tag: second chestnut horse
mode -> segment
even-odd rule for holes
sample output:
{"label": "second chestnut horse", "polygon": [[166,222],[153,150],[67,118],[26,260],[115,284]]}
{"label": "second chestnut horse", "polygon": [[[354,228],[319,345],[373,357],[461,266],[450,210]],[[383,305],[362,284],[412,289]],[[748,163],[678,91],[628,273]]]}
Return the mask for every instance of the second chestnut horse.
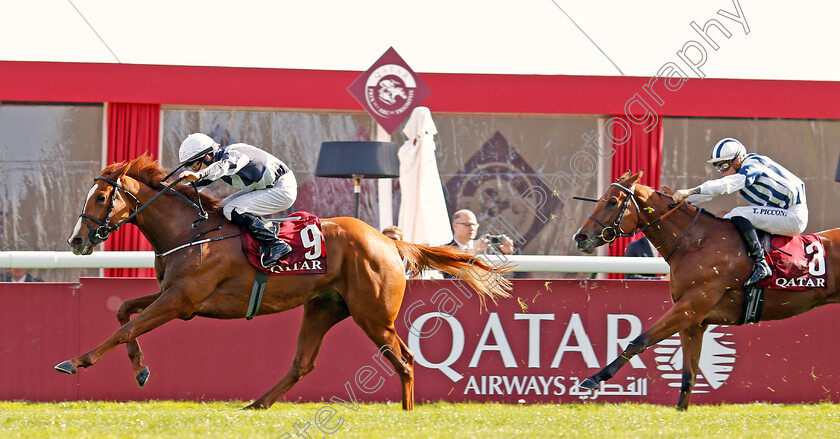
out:
{"label": "second chestnut horse", "polygon": [[[730,325],[739,324],[745,304],[745,290],[742,285],[752,272],[753,263],[739,234],[728,219],[722,219],[684,203],[676,204],[670,195],[638,183],[642,173],[631,175],[628,171],[614,183],[599,200],[589,219],[585,221],[573,238],[579,250],[590,253],[597,247],[612,241],[617,236],[626,236],[641,229],[670,265],[670,288],[673,307],[631,343],[615,360],[579,385],[584,388],[597,389],[601,381],[609,380],[634,356],[674,334],[679,333],[683,354],[682,384],[677,409],[686,410],[696,379],[704,334],[709,324]],[[825,288],[800,291],[766,289],[761,320],[776,320],[788,318],[826,304],[840,302],[838,291],[838,276],[840,272],[840,228],[817,233],[825,251],[824,256],[827,269]]]}

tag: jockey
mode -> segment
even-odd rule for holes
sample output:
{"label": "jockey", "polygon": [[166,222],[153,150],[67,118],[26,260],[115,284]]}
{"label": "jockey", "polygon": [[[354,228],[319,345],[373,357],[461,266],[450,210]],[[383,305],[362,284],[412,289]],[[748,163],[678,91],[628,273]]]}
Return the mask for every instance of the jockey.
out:
{"label": "jockey", "polygon": [[707,181],[694,188],[678,190],[673,197],[677,202],[694,195],[690,201],[705,201],[717,195],[739,191],[744,198],[755,206],[738,206],[725,215],[742,235],[747,245],[750,255],[754,260],[753,274],[743,285],[748,286],[772,275],[772,271],[766,261],[763,249],[757,235],[756,228],[773,234],[792,236],[802,233],[807,226],[808,216],[804,183],[795,175],[768,157],[753,153],[747,154],[745,147],[738,140],[731,138],[724,138],[717,142],[712,151],[710,163],[724,176],[718,179]]}
{"label": "jockey", "polygon": [[277,264],[281,258],[293,250],[290,245],[277,237],[275,227],[261,217],[287,209],[295,202],[297,194],[297,183],[294,175],[288,166],[272,155],[256,147],[241,142],[222,147],[207,135],[196,132],[186,137],[179,149],[179,161],[189,169],[182,172],[179,176],[190,182],[195,181],[198,187],[206,186],[219,179],[240,190],[222,201],[224,216],[236,225],[245,229],[260,242],[262,254],[261,262],[266,269]]}

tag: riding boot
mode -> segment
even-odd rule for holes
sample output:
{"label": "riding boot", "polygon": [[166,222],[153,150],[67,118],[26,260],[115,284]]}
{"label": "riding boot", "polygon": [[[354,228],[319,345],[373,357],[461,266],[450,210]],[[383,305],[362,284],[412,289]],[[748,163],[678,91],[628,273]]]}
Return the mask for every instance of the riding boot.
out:
{"label": "riding boot", "polygon": [[761,280],[772,276],[772,270],[765,258],[765,253],[756,230],[749,220],[742,217],[736,216],[731,218],[733,224],[741,234],[747,246],[750,255],[754,261],[753,271],[751,276],[744,284],[744,286],[753,285]]}
{"label": "riding boot", "polygon": [[249,213],[239,213],[234,210],[231,214],[231,219],[233,223],[246,229],[254,238],[260,242],[261,251],[262,255],[261,260],[262,265],[266,268],[276,265],[280,260],[284,256],[292,251],[291,245],[276,236],[276,230],[273,224],[264,220],[260,217]]}

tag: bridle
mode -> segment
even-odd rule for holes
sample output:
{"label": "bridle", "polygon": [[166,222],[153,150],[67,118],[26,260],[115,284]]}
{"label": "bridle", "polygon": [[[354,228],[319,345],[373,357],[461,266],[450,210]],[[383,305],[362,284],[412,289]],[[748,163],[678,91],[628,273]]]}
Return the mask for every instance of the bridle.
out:
{"label": "bridle", "polygon": [[[140,203],[134,194],[124,189],[121,185],[121,178],[119,177],[115,180],[105,177],[96,177],[93,182],[103,181],[115,187],[110,196],[108,211],[104,220],[101,220],[83,211],[79,216],[88,228],[89,232],[88,240],[95,245],[106,240],[111,233],[119,228],[125,221],[119,223],[111,226],[108,225],[114,209],[117,193],[121,192],[130,196],[135,201],[135,212]],[[99,226],[95,228],[91,223],[91,221]]]}
{"label": "bridle", "polygon": [[[643,230],[638,227],[638,221],[640,209],[634,196],[636,184],[634,184],[628,188],[615,181],[611,186],[619,187],[627,196],[621,205],[619,213],[611,226],[606,225],[598,219],[591,215],[588,217],[603,228],[599,237],[605,242],[609,244],[619,237],[631,237]],[[637,216],[637,226],[632,233],[624,232],[621,228],[621,224],[630,204],[631,199],[636,210]]]}
{"label": "bridle", "polygon": [[[94,182],[103,181],[114,187],[110,197],[108,211],[104,220],[101,220],[83,211],[79,216],[89,229],[89,233],[88,238],[93,245],[98,244],[106,240],[111,233],[117,230],[123,225],[133,220],[136,215],[168,191],[173,187],[181,182],[184,178],[179,178],[172,183],[166,186],[148,201],[142,205],[136,196],[121,186],[121,176],[114,180],[101,176],[94,178]],[[114,208],[116,198],[118,191],[131,197],[134,201],[135,206],[133,212],[123,220],[113,225],[109,225]],[[201,199],[198,195],[198,190],[195,184],[191,184],[196,191],[197,204],[184,195],[177,191],[171,190],[174,194],[180,197],[199,212],[199,217],[192,223],[192,227],[196,228],[200,223],[208,218],[208,215],[201,205]],[[99,226],[94,228],[90,221]]]}
{"label": "bridle", "polygon": [[[663,220],[677,210],[684,204],[689,205],[683,200],[676,204],[671,209],[661,216],[643,226],[639,226],[640,214],[641,210],[635,198],[635,191],[636,183],[629,187],[629,188],[617,182],[615,182],[610,185],[617,187],[627,195],[620,208],[621,210],[611,226],[606,225],[592,215],[588,217],[603,228],[599,236],[605,243],[609,244],[619,237],[632,237]],[[634,229],[631,233],[624,232],[621,228],[621,223],[629,207],[631,199],[636,210],[636,225]],[[695,208],[697,212],[689,226],[685,231],[673,250],[665,257],[666,262],[674,254],[688,235],[689,231],[693,228],[703,209]],[[587,201],[598,201],[593,199],[588,199],[584,197],[574,197]]]}

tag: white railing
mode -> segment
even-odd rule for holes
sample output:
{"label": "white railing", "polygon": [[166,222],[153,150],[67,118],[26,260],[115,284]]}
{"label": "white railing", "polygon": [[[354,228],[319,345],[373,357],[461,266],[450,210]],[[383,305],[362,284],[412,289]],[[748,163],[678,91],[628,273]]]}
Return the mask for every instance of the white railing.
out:
{"label": "white railing", "polygon": [[[85,256],[75,255],[71,252],[43,251],[2,251],[0,255],[0,268],[60,269],[79,268],[154,268],[154,251],[101,251]],[[526,272],[566,272],[663,274],[669,272],[669,267],[663,258],[614,257],[604,256],[561,256],[516,255],[505,257],[518,265],[513,271]]]}

